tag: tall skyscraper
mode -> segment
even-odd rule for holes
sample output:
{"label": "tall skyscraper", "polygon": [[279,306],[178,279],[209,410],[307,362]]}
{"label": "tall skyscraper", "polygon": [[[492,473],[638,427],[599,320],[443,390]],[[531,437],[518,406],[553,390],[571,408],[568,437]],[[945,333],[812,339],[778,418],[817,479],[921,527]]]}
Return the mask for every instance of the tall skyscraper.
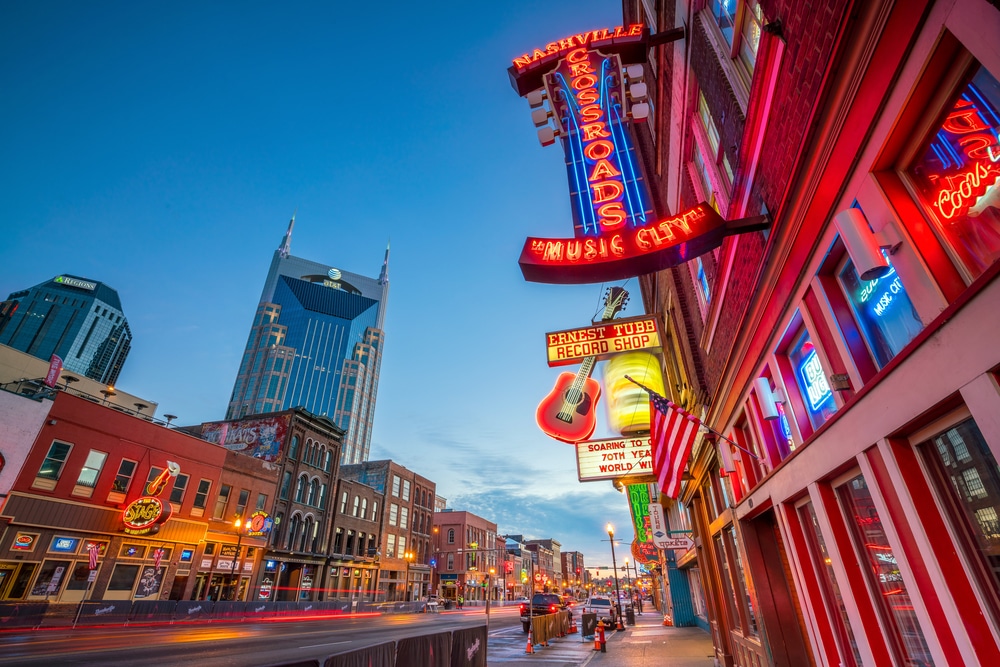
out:
{"label": "tall skyscraper", "polygon": [[226,414],[226,419],[299,407],[321,416],[327,416],[345,431],[341,456],[342,464],[355,464],[368,460],[384,335],[383,325],[388,288],[388,246],[378,278],[371,278],[291,255],[290,245],[295,219],[294,215],[271,263]]}
{"label": "tall skyscraper", "polygon": [[12,293],[0,305],[0,343],[47,361],[54,353],[62,359],[64,368],[109,385],[116,382],[131,346],[132,335],[122,309],[117,291],[101,282],[68,275],[62,275],[25,290]]}

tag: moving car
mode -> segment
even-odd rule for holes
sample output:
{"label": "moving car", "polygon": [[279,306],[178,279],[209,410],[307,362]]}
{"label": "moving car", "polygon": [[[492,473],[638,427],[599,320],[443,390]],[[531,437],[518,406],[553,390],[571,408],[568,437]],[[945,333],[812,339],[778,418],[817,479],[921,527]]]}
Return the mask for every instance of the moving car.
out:
{"label": "moving car", "polygon": [[558,612],[567,608],[558,594],[535,593],[532,598],[530,604],[527,602],[520,604],[519,610],[523,631],[527,633],[530,627],[530,619],[535,616],[541,616]]}

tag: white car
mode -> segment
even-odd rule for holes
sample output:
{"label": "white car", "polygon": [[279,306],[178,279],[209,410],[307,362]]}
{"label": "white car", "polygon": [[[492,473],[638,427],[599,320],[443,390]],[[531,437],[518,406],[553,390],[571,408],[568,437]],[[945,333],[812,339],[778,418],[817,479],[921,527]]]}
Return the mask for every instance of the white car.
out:
{"label": "white car", "polygon": [[606,626],[615,624],[616,616],[616,610],[610,598],[594,596],[588,599],[584,604],[581,610],[582,615],[592,613],[597,615],[598,621],[603,621]]}

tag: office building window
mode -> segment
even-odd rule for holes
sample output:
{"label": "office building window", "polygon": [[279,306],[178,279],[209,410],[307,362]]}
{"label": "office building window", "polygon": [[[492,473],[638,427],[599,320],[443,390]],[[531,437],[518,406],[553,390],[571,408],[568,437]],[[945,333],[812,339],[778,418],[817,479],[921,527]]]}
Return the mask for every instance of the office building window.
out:
{"label": "office building window", "polygon": [[399,497],[400,493],[400,483],[401,481],[399,476],[393,475],[392,484],[392,497]]}
{"label": "office building window", "polygon": [[238,516],[243,517],[249,500],[250,491],[246,489],[242,489],[239,494],[235,514]]}
{"label": "office building window", "polygon": [[257,499],[255,507],[256,510],[265,510],[267,502],[267,495],[262,493],[258,493]]}
{"label": "office building window", "polygon": [[391,558],[395,558],[396,548],[396,535],[389,533],[387,536],[387,542],[386,557]]}
{"label": "office building window", "polygon": [[410,496],[411,484],[409,480],[404,480],[402,484],[402,499],[405,501],[410,501]]}
{"label": "office building window", "polygon": [[398,518],[399,506],[394,503],[390,503],[389,524],[393,526],[398,526]]}

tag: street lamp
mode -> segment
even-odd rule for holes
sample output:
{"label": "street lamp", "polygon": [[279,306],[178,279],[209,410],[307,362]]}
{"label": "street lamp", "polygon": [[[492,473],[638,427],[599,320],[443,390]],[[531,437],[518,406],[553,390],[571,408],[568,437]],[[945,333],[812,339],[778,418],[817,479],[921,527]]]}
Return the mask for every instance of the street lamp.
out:
{"label": "street lamp", "polygon": [[613,572],[615,581],[615,585],[617,616],[617,623],[616,630],[624,630],[624,626],[622,622],[620,600],[620,593],[614,547],[614,526],[609,522],[606,527],[609,535],[611,546],[613,565]]}
{"label": "street lamp", "polygon": [[112,397],[117,395],[117,393],[112,385],[107,385],[109,386],[105,389],[100,390],[100,393],[104,395],[105,399],[104,404],[107,405],[109,404],[109,399]]}
{"label": "street lamp", "polygon": [[487,576],[487,583],[486,610],[487,632],[489,627],[490,603],[492,596],[492,578],[496,571],[494,567],[490,567]]}
{"label": "street lamp", "polygon": [[235,528],[238,537],[237,544],[237,550],[234,559],[233,569],[230,575],[230,579],[229,584],[232,588],[231,599],[236,600],[238,596],[238,579],[235,585],[233,579],[237,572],[237,568],[241,566],[240,560],[242,532],[241,528],[243,525],[242,518],[238,515],[233,524]]}
{"label": "street lamp", "polygon": [[409,584],[409,574],[410,564],[415,558],[415,552],[405,552],[403,556],[405,561],[406,567],[404,581],[404,601],[408,600],[410,595]]}

